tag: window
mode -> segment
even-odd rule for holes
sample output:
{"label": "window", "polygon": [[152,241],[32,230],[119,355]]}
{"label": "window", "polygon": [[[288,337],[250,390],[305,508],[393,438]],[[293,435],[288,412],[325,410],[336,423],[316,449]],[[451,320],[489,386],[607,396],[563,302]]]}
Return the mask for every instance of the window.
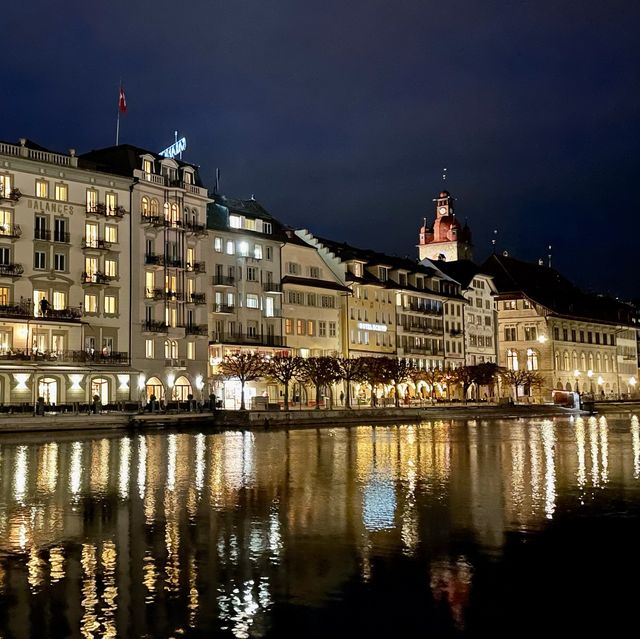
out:
{"label": "window", "polygon": [[335,297],[333,296],[322,296],[321,299],[321,304],[322,308],[335,308]]}
{"label": "window", "polygon": [[531,303],[527,300],[523,300],[523,308],[526,309],[531,309],[532,307]]}
{"label": "window", "polygon": [[477,346],[477,336],[472,334],[470,334],[469,337],[469,345],[474,347]]}
{"label": "window", "polygon": [[307,305],[310,306],[314,307],[317,305],[316,300],[316,294],[314,293],[310,293],[308,294],[307,295]]}
{"label": "window", "polygon": [[515,300],[509,300],[504,302],[504,309],[507,310],[516,310],[517,308],[517,301]]}
{"label": "window", "polygon": [[42,251],[35,251],[34,258],[34,269],[46,269],[46,253]]}
{"label": "window", "polygon": [[388,280],[388,275],[389,269],[386,267],[379,267],[379,277],[380,281],[385,282]]}
{"label": "window", "polygon": [[114,244],[118,243],[118,238],[117,227],[113,225],[105,225],[105,240],[109,243]]}
{"label": "window", "polygon": [[98,299],[96,294],[85,293],[84,298],[84,309],[86,313],[98,313]]}
{"label": "window", "polygon": [[290,318],[286,318],[285,321],[285,334],[290,335],[294,334],[293,333],[293,320]]}
{"label": "window", "polygon": [[10,291],[9,287],[3,286],[1,287],[0,288],[0,306],[6,306],[10,304]]}
{"label": "window", "polygon": [[64,272],[66,269],[66,255],[63,253],[54,253],[54,270]]}
{"label": "window", "polygon": [[585,334],[583,330],[582,329],[579,333],[580,337],[580,342],[583,343],[584,343],[585,339]]}
{"label": "window", "polygon": [[288,264],[287,262],[287,273],[294,275],[299,275],[301,271],[300,266],[299,264],[293,262],[289,262]]}
{"label": "window", "polygon": [[505,327],[505,341],[516,341],[517,339],[517,327],[513,326],[514,327]]}
{"label": "window", "polygon": [[476,307],[478,308],[482,308],[483,305],[482,300],[481,298],[476,298],[475,303]]}
{"label": "window", "polygon": [[191,341],[187,341],[187,359],[191,360],[195,360],[196,356],[196,353],[195,342]]}
{"label": "window", "polygon": [[532,341],[537,339],[537,327],[535,326],[525,326],[524,329],[524,339],[527,341]]}
{"label": "window", "polygon": [[68,185],[60,183],[55,183],[55,198],[57,201],[61,201],[65,202],[68,201]]}
{"label": "window", "polygon": [[258,269],[255,267],[247,267],[246,272],[246,277],[247,281],[251,281],[256,282],[258,281]]}
{"label": "window", "polygon": [[36,197],[41,198],[48,198],[49,194],[48,188],[49,186],[48,182],[44,180],[36,180],[35,190],[36,194]]}
{"label": "window", "polygon": [[587,333],[587,341],[590,345],[593,341],[593,338],[592,333],[593,332],[589,331]]}
{"label": "window", "polygon": [[309,276],[316,279],[320,278],[321,274],[320,268],[316,266],[313,266],[309,267]]}
{"label": "window", "polygon": [[296,322],[296,331],[297,335],[305,335],[306,323],[306,321],[302,319],[298,319]]}
{"label": "window", "polygon": [[12,189],[12,176],[5,174],[0,174],[0,196],[1,196],[6,198],[10,196]]}
{"label": "window", "polygon": [[87,189],[86,194],[86,205],[87,211],[91,212],[95,212],[97,207],[98,201],[98,192],[93,189]]}
{"label": "window", "polygon": [[230,215],[229,218],[229,225],[231,228],[240,229],[242,228],[242,219],[240,216],[236,215]]}
{"label": "window", "polygon": [[489,316],[485,316],[484,319],[484,325],[487,326],[491,326],[492,322],[491,321],[491,317]]}
{"label": "window", "polygon": [[38,239],[47,240],[47,218],[44,216],[40,216],[36,215],[34,222],[34,239]]}
{"label": "window", "polygon": [[249,243],[246,241],[240,241],[237,246],[237,250],[238,254],[244,257],[248,257],[249,255]]}
{"label": "window", "polygon": [[118,277],[117,266],[117,261],[110,259],[105,259],[105,275],[114,278]]}
{"label": "window", "polygon": [[568,341],[568,329],[564,328],[562,330],[562,336],[563,341]]}
{"label": "window", "polygon": [[98,270],[98,262],[97,258],[93,257],[85,257],[85,271],[91,280]]}
{"label": "window", "polygon": [[251,294],[247,294],[246,299],[246,307],[248,308],[252,308],[256,309],[259,308],[259,300],[257,295]]}
{"label": "window", "polygon": [[485,338],[485,346],[488,347],[493,347],[493,338],[489,336],[488,336],[486,337]]}
{"label": "window", "polygon": [[489,300],[485,300],[485,306],[486,310],[491,310],[491,301]]}
{"label": "window", "polygon": [[272,224],[269,222],[263,222],[263,232],[266,234],[271,234],[272,232]]}
{"label": "window", "polygon": [[518,370],[518,352],[514,349],[507,349],[507,365],[508,369],[513,370]]}
{"label": "window", "polygon": [[297,291],[287,291],[287,303],[291,304],[295,304],[304,305],[304,293]]}
{"label": "window", "polygon": [[116,297],[113,295],[105,295],[104,300],[104,314],[116,314]]}
{"label": "window", "polygon": [[146,339],[145,342],[145,357],[148,358],[153,358],[154,356],[154,340],[152,339]]}
{"label": "window", "polygon": [[13,218],[12,211],[7,209],[0,209],[0,235],[8,236],[12,236],[14,233],[13,223]]}
{"label": "window", "polygon": [[223,251],[223,239],[220,237],[214,237],[214,248],[215,252],[222,253]]}
{"label": "window", "polygon": [[235,254],[235,250],[234,243],[232,240],[227,240],[226,245],[226,254],[231,255]]}
{"label": "window", "polygon": [[326,321],[319,321],[318,324],[318,335],[321,337],[326,337],[327,333],[327,325]]}
{"label": "window", "polygon": [[113,214],[117,206],[117,195],[114,193],[107,193],[105,196],[105,202],[108,215],[109,214]]}
{"label": "window", "polygon": [[266,249],[266,259],[268,260],[272,260],[273,258],[273,250],[271,246],[267,246]]}
{"label": "window", "polygon": [[262,259],[263,255],[263,248],[261,244],[255,244],[254,247],[254,258],[257,259]]}
{"label": "window", "polygon": [[308,320],[307,323],[307,333],[310,337],[315,335],[315,321],[313,320]]}
{"label": "window", "polygon": [[[149,174],[153,173],[153,162],[149,159],[143,159],[143,170],[144,172]],[[153,357],[153,355],[150,356]]]}
{"label": "window", "polygon": [[536,350],[532,349],[527,349],[527,370],[533,371],[538,370],[538,354]]}
{"label": "window", "polygon": [[53,291],[53,299],[52,301],[54,310],[62,310],[67,308],[67,293],[63,291]]}
{"label": "window", "polygon": [[336,337],[336,322],[329,322],[329,336],[332,337]]}

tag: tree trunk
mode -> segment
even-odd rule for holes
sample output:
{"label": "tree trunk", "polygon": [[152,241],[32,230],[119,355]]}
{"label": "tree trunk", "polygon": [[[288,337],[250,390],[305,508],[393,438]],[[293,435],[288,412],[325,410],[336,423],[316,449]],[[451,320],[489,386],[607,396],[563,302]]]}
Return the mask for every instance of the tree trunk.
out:
{"label": "tree trunk", "polygon": [[395,394],[395,404],[396,408],[399,408],[400,407],[399,396],[399,388],[397,384],[394,386]]}
{"label": "tree trunk", "polygon": [[289,410],[289,382],[284,383],[284,410],[287,411]]}
{"label": "tree trunk", "polygon": [[246,410],[245,403],[245,399],[244,388],[245,382],[241,380],[241,401],[240,410]]}
{"label": "tree trunk", "polygon": [[320,409],[320,385],[318,384],[315,385],[316,389],[316,404],[315,409],[318,410]]}
{"label": "tree trunk", "polygon": [[350,380],[346,379],[345,381],[346,389],[346,394],[345,398],[346,404],[346,408],[351,408],[351,389]]}

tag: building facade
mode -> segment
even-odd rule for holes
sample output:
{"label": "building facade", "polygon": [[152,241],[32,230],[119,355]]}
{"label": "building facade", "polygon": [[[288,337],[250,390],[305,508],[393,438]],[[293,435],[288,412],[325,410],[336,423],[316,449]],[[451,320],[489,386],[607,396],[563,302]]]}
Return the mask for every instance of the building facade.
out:
{"label": "building facade", "polygon": [[0,143],[0,399],[5,404],[35,404],[38,398],[51,405],[90,403],[96,395],[104,405],[130,400],[133,369],[130,365],[131,341],[129,322],[130,207],[128,203],[132,178],[85,169],[72,149],[68,154],[55,153],[22,138],[18,144]]}

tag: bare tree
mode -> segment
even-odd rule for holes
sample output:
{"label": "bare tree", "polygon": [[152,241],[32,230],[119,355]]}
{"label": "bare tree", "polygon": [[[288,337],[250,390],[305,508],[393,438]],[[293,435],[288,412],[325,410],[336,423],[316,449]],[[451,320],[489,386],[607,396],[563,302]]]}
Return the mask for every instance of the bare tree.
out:
{"label": "bare tree", "polygon": [[462,386],[463,401],[466,403],[467,399],[467,391],[475,381],[476,377],[476,366],[462,366],[454,370],[453,372],[455,380]]}
{"label": "bare tree", "polygon": [[376,407],[377,401],[375,390],[379,385],[384,385],[392,383],[393,379],[390,363],[390,358],[386,357],[363,357],[363,372],[364,380],[371,386],[371,405]]}
{"label": "bare tree", "polygon": [[346,407],[351,409],[351,383],[364,381],[365,377],[364,372],[364,365],[363,358],[345,358],[344,357],[336,359],[336,363],[340,379],[341,379],[345,382],[346,390]]}
{"label": "bare tree", "polygon": [[[478,364],[474,367],[475,371],[474,381],[476,385],[476,398],[479,399],[479,392],[481,386],[493,387],[495,384],[501,369],[496,363],[490,362],[483,362],[485,363]],[[493,391],[490,392],[493,396]]]}
{"label": "bare tree", "polygon": [[289,410],[289,385],[292,380],[298,376],[302,369],[304,361],[301,357],[295,356],[284,356],[276,355],[267,362],[266,372],[266,376],[276,381],[284,386],[284,410]]}
{"label": "bare tree", "polygon": [[316,393],[316,409],[320,409],[320,391],[323,386],[329,386],[340,378],[336,358],[332,357],[324,356],[322,357],[312,357],[304,360],[298,376],[301,381],[314,385]]}
{"label": "bare tree", "polygon": [[429,385],[430,389],[431,400],[433,401],[435,397],[435,385],[442,380],[442,371],[437,368],[432,369],[425,369],[423,372],[423,378],[425,382]]}
{"label": "bare tree", "polygon": [[501,369],[500,376],[504,383],[514,387],[515,402],[517,403],[519,399],[518,387],[522,386],[542,386],[544,379],[537,371],[525,370],[527,369],[521,370]]}
{"label": "bare tree", "polygon": [[409,360],[390,357],[391,358],[384,358],[387,359],[387,366],[388,372],[394,385],[395,393],[395,403],[396,407],[399,407],[399,384],[407,381],[410,377],[411,370],[414,368]]}
{"label": "bare tree", "polygon": [[225,378],[237,378],[241,384],[241,401],[240,410],[246,410],[245,403],[244,387],[246,382],[254,381],[264,375],[266,371],[266,366],[264,357],[257,353],[241,351],[224,357],[220,365],[221,372]]}

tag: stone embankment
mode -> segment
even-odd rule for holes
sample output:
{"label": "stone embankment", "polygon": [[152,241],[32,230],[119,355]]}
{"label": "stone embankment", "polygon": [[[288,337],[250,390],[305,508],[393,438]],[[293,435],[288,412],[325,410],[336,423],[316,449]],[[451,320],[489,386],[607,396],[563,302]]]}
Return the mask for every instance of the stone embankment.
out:
{"label": "stone embankment", "polygon": [[[321,426],[334,426],[381,423],[415,423],[437,419],[500,419],[549,417],[576,414],[581,412],[550,405],[507,405],[475,404],[436,406],[402,408],[371,408],[320,410],[264,411],[226,411],[182,413],[113,413],[93,415],[55,414],[40,416],[3,415],[0,419],[0,433],[40,433],[58,431],[79,431],[127,429],[142,430],[158,428],[182,429],[197,428],[216,430],[230,429],[299,428]],[[616,407],[615,410],[628,410],[627,407]]]}

